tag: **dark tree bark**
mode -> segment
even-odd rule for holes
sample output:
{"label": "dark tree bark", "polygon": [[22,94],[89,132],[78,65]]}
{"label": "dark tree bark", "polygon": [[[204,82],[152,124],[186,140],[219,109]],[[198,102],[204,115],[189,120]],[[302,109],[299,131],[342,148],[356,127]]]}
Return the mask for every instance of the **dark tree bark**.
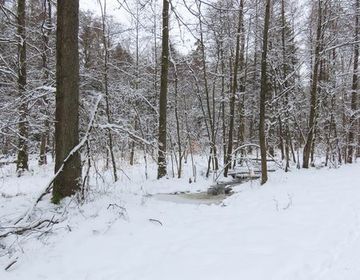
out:
{"label": "dark tree bark", "polygon": [[[79,0],[57,0],[57,14],[56,57],[57,61],[56,68],[56,88],[55,143],[55,173],[59,170],[65,159],[79,142],[79,63],[78,40],[79,16]],[[58,203],[62,198],[72,195],[81,188],[81,161],[79,152],[75,152],[65,164],[62,172],[58,175],[54,181],[53,192],[53,202]]]}
{"label": "dark tree bark", "polygon": [[354,156],[354,152],[357,142],[355,137],[358,127],[355,116],[355,113],[357,109],[358,87],[358,72],[359,50],[359,42],[358,44],[359,36],[359,28],[360,30],[359,22],[360,0],[356,0],[355,21],[355,31],[354,42],[356,42],[354,46],[354,51],[353,74],[352,80],[351,97],[351,109],[350,124],[350,128],[348,136],[348,149],[346,161],[348,163],[352,163]]}
{"label": "dark tree bark", "polygon": [[167,103],[168,81],[169,55],[169,0],[163,0],[163,6],[162,17],[163,21],[162,28],[162,47],[161,70],[161,78],[159,108],[159,136],[158,143],[159,141],[158,162],[158,179],[162,178],[167,174],[166,165],[166,157],[167,125]]}
{"label": "dark tree bark", "polygon": [[319,76],[320,56],[321,49],[322,44],[321,40],[322,36],[322,0],[318,0],[318,17],[316,37],[314,59],[314,64],[313,69],[311,86],[310,93],[311,97],[310,110],[308,129],[309,129],[305,145],[303,152],[303,168],[309,168],[309,164],[315,133],[317,106],[317,102],[318,80]]}
{"label": "dark tree bark", "polygon": [[28,114],[28,105],[25,99],[26,91],[27,78],[26,55],[26,0],[18,0],[17,11],[17,20],[18,50],[18,90],[20,99],[19,112],[19,121],[18,130],[19,136],[17,162],[17,171],[20,172],[24,170],[28,170]]}
{"label": "dark tree bark", "polygon": [[261,180],[261,184],[265,184],[268,180],[267,167],[267,152],[266,141],[265,124],[266,104],[265,104],[268,93],[267,70],[267,62],[268,40],[268,35],[270,20],[270,10],[271,0],[266,0],[265,15],[264,21],[263,40],[262,52],[261,65],[261,78],[260,101],[260,109],[259,132],[259,138],[261,158],[261,167],[262,173]]}

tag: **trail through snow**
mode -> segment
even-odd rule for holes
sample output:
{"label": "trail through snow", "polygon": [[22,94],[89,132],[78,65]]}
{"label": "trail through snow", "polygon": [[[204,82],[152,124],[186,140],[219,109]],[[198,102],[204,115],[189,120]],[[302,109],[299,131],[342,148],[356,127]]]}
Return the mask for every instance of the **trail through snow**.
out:
{"label": "trail through snow", "polygon": [[[259,186],[258,182],[250,182],[236,187],[234,195],[226,199],[222,205],[206,205],[188,204],[165,201],[142,195],[140,191],[130,191],[132,182],[125,186],[120,183],[100,192],[95,193],[92,200],[81,206],[65,201],[69,205],[65,221],[54,227],[54,233],[35,239],[32,235],[19,241],[13,238],[4,242],[18,242],[24,252],[0,257],[0,279],[12,280],[19,279],[69,279],[110,280],[114,279],[135,280],[181,280],[185,279],[224,280],[240,279],[257,280],[360,280],[360,168],[358,164],[334,170],[301,170],[286,174],[279,171],[271,175],[270,182],[264,186]],[[8,184],[0,184],[1,200],[0,217],[8,218],[20,213],[31,201],[31,193],[35,191],[34,181],[46,180],[46,172],[32,176],[4,179]],[[160,189],[182,190],[191,188],[182,181],[165,180],[145,182],[142,189],[146,186],[146,192],[156,192]],[[60,210],[46,202],[42,202],[40,211],[55,213]],[[16,256],[19,260],[8,272],[2,269]],[[11,198],[5,196],[16,193],[21,195]],[[14,191],[17,180],[23,180]]]}

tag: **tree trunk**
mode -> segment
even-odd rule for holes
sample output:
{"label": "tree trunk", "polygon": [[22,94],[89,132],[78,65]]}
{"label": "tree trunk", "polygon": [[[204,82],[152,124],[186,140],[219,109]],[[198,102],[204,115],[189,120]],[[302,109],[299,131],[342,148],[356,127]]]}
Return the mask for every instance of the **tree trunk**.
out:
{"label": "tree trunk", "polygon": [[[42,62],[44,85],[46,86],[49,82],[49,69],[48,62],[50,55],[49,41],[49,37],[51,33],[51,29],[49,27],[52,23],[52,5],[49,0],[45,0],[44,5],[44,13],[48,16],[44,18],[42,25],[42,35],[43,43]],[[48,118],[49,117],[48,106],[48,102],[47,97],[43,97],[43,108],[42,110],[46,119],[45,118],[44,125],[44,131],[42,131],[41,136],[40,148],[39,161],[38,160],[39,165],[47,164],[48,141],[50,130],[50,126]]]}
{"label": "tree trunk", "polygon": [[174,79],[175,77],[174,86],[174,102],[175,104],[174,109],[176,125],[177,142],[178,148],[178,165],[177,172],[178,178],[181,178],[182,170],[182,161],[183,157],[182,148],[181,134],[180,119],[178,111],[178,75],[177,66],[175,61],[173,61],[174,69]]}
{"label": "tree trunk", "polygon": [[316,42],[314,62],[312,77],[311,92],[310,91],[311,96],[311,100],[310,109],[308,133],[305,145],[303,152],[303,168],[309,168],[309,163],[312,150],[312,146],[314,141],[315,129],[316,122],[317,100],[318,78],[319,74],[320,56],[321,48],[322,44],[321,40],[322,36],[322,1],[318,0],[318,18],[316,38]]}
{"label": "tree trunk", "polygon": [[[283,69],[283,79],[285,80],[284,85],[284,90],[286,91],[285,98],[285,108],[286,106],[285,115],[286,118],[285,123],[285,141],[282,140],[283,143],[282,146],[285,145],[285,150],[284,148],[286,164],[285,167],[285,172],[288,172],[290,167],[290,153],[289,155],[290,150],[289,148],[291,140],[289,120],[290,116],[289,111],[289,95],[287,90],[288,86],[287,78],[288,72],[286,61],[286,50],[287,52],[285,34],[287,23],[286,24],[285,11],[285,0],[282,0],[281,4],[281,8],[282,30],[282,47]],[[294,160],[295,162],[295,157],[293,154]],[[283,134],[281,137],[283,138]]]}
{"label": "tree trunk", "polygon": [[201,1],[198,5],[199,15],[200,45],[201,57],[202,69],[204,88],[206,99],[206,104],[207,114],[209,125],[210,130],[208,134],[210,142],[210,154],[208,164],[208,168],[206,173],[206,177],[208,177],[210,173],[210,167],[212,162],[213,170],[218,170],[217,146],[216,145],[216,135],[215,120],[214,116],[215,112],[215,99],[213,94],[212,99],[212,106],[211,103],[208,82],[208,74],[206,62],[205,48],[204,39],[203,22],[200,16],[201,14]]}
{"label": "tree trunk", "polygon": [[28,105],[25,99],[26,93],[27,76],[26,61],[26,0],[18,0],[17,13],[17,18],[18,22],[17,33],[19,42],[18,43],[18,88],[20,100],[19,111],[19,117],[18,134],[19,136],[17,162],[17,170],[19,175],[23,170],[28,170]]}
{"label": "tree trunk", "polygon": [[158,170],[158,179],[162,178],[167,174],[166,165],[166,151],[167,129],[167,102],[168,80],[169,54],[169,0],[163,0],[163,6],[162,17],[163,21],[162,38],[162,47],[161,70],[161,79],[159,103],[159,133]]}
{"label": "tree trunk", "polygon": [[226,154],[227,150],[226,145],[226,129],[225,108],[225,70],[224,51],[223,42],[221,39],[219,45],[220,50],[219,51],[221,63],[221,111],[222,131],[222,140],[223,158],[223,162],[225,166],[227,159]]}
{"label": "tree trunk", "polygon": [[240,57],[240,34],[243,30],[242,25],[243,27],[243,0],[240,0],[239,15],[237,30],[236,41],[235,60],[233,74],[233,79],[232,92],[230,100],[230,113],[229,130],[228,139],[227,154],[225,166],[224,171],[224,177],[227,177],[228,170],[231,164],[232,156],[234,127],[235,109],[236,94],[238,87],[237,83],[238,77],[238,72]]}
{"label": "tree trunk", "polygon": [[354,50],[353,76],[352,78],[351,99],[351,112],[350,121],[350,128],[348,136],[348,150],[346,159],[347,163],[353,163],[354,153],[357,144],[357,140],[355,136],[358,128],[357,126],[357,122],[355,117],[355,113],[357,109],[357,100],[358,96],[357,92],[358,88],[358,71],[359,49],[359,42],[358,44],[359,36],[359,20],[360,4],[360,0],[356,0],[355,23],[355,30],[354,43],[355,41]]}
{"label": "tree trunk", "polygon": [[259,138],[261,158],[261,169],[262,173],[261,180],[261,184],[265,184],[268,180],[267,167],[267,150],[266,143],[265,124],[266,98],[268,93],[267,76],[267,61],[268,39],[268,35],[270,20],[270,10],[271,0],[266,0],[265,16],[264,20],[263,41],[262,51],[261,66],[261,78],[260,101],[260,109],[259,132]]}
{"label": "tree trunk", "polygon": [[[56,88],[55,141],[55,172],[57,172],[64,162],[65,159],[79,142],[79,63],[78,40],[79,16],[79,0],[67,1],[69,0],[57,0],[57,17],[56,52],[57,63],[56,66]],[[80,152],[75,152],[64,165],[62,172],[58,175],[54,181],[52,202],[57,203],[63,198],[72,195],[81,188],[81,163]]]}
{"label": "tree trunk", "polygon": [[[129,162],[132,167],[135,163],[135,141],[133,140],[131,140],[130,147],[130,162]],[[134,129],[136,132],[137,128],[137,118],[138,117],[134,116]]]}
{"label": "tree trunk", "polygon": [[[106,0],[104,0],[104,4],[99,0],[99,4],[101,9],[102,25],[102,38],[104,49],[103,56],[104,54],[103,67],[103,90],[105,94],[105,101],[106,105],[105,109],[108,123],[110,124],[112,122],[110,104],[109,98],[108,81],[108,62],[109,56],[108,45],[109,45],[107,36],[106,21]],[[114,181],[116,182],[118,179],[117,173],[116,164],[113,146],[113,137],[110,129],[107,129],[109,147],[109,151],[113,170]]]}
{"label": "tree trunk", "polygon": [[[135,33],[135,47],[136,45],[135,54],[135,76],[136,74],[135,81],[135,90],[138,91],[139,87],[140,78],[139,63],[139,27],[140,23],[139,14],[139,3],[137,0],[136,5],[136,12]],[[135,159],[135,150],[136,142],[133,140],[131,140],[130,147],[130,166],[134,165]],[[134,116],[134,130],[137,131],[137,118],[138,117]],[[154,86],[156,83],[156,48],[155,51],[155,82]],[[135,100],[135,104],[136,108],[138,106],[136,101]],[[157,90],[155,85],[155,89],[154,92],[158,91]],[[155,49],[156,47],[156,39],[155,41]],[[156,35],[156,28],[154,31]]]}

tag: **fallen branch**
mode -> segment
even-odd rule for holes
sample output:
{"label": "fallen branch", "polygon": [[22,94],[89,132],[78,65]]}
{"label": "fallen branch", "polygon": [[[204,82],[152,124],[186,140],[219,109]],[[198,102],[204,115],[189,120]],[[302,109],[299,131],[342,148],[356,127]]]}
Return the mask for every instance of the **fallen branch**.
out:
{"label": "fallen branch", "polygon": [[[48,225],[58,224],[59,222],[57,219],[56,221],[47,219],[38,222],[32,225],[25,227],[10,227],[15,229],[9,231],[5,233],[0,235],[0,239],[8,236],[13,234],[20,235],[32,230],[37,230],[50,226]],[[47,223],[47,225],[43,225]]]}
{"label": "fallen branch", "polygon": [[163,223],[160,221],[159,220],[150,218],[149,221],[153,223],[157,223],[162,226],[163,226]]}
{"label": "fallen branch", "polygon": [[6,271],[12,267],[16,262],[17,264],[17,259],[14,260],[7,265],[4,269]]}

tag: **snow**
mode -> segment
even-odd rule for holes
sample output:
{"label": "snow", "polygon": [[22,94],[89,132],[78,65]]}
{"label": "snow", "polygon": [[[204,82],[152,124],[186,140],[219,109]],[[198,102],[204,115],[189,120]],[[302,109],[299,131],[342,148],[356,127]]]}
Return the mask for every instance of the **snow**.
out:
{"label": "snow", "polygon": [[[360,179],[359,164],[344,166],[338,169],[328,169],[294,170],[289,173],[278,171],[270,175],[270,182],[262,186],[256,181],[238,185],[235,189],[235,193],[221,204],[208,205],[162,200],[148,194],[171,192],[177,190],[204,190],[211,184],[211,180],[206,180],[199,175],[196,183],[189,184],[187,175],[182,179],[145,180],[141,164],[134,167],[123,167],[131,182],[123,173],[119,182],[111,184],[110,171],[102,173],[103,179],[96,187],[93,179],[94,186],[86,203],[79,205],[75,199],[67,199],[59,206],[50,205],[47,196],[38,206],[36,217],[55,217],[61,221],[48,234],[34,233],[17,238],[13,236],[0,241],[0,279],[78,279],[106,279],[147,280],[207,279],[293,280],[304,279],[345,280],[360,279],[360,269],[358,262],[360,255]],[[30,207],[51,176],[52,166],[37,168],[34,163],[33,172],[19,178],[15,176],[12,167],[6,166],[0,169],[0,227],[20,215]],[[149,177],[155,178],[155,165],[149,165]],[[17,257],[17,261],[7,272],[3,269]],[[11,245],[12,251],[1,250],[1,244]]]}

